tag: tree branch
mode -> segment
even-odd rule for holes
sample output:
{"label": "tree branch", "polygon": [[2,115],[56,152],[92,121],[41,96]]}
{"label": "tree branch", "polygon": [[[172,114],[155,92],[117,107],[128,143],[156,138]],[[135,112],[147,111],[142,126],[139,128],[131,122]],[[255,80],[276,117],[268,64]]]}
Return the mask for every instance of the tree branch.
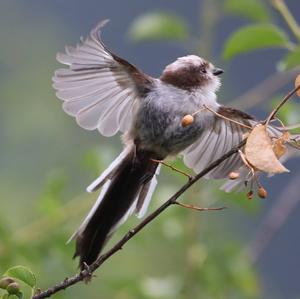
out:
{"label": "tree branch", "polygon": [[81,281],[83,281],[91,277],[92,273],[97,269],[108,259],[117,252],[122,249],[123,246],[146,226],[161,214],[165,210],[171,205],[176,204],[176,200],[188,189],[195,183],[220,164],[228,158],[234,154],[237,153],[240,148],[246,144],[246,138],[240,144],[233,148],[218,159],[213,162],[201,172],[193,177],[184,185],[172,196],[163,204],[136,226],[125,234],[112,248],[105,253],[99,256],[97,260],[91,265],[77,274],[69,278],[65,279],[61,282],[52,287],[33,296],[32,299],[41,299],[49,297],[56,293],[69,287]]}

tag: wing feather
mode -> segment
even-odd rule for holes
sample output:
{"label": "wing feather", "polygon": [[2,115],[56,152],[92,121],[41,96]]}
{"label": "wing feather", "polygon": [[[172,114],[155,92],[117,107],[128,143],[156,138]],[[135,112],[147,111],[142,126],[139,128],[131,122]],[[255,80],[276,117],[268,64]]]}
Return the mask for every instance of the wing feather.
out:
{"label": "wing feather", "polygon": [[[242,141],[244,133],[245,133],[249,130],[228,120],[216,116],[213,126],[206,128],[196,142],[186,149],[183,153],[183,157],[184,163],[198,173],[207,167],[211,163],[219,158]],[[236,170],[243,165],[239,154],[235,154],[221,163],[221,164],[206,175],[205,178],[210,178],[217,179],[226,178],[230,172]],[[223,111],[224,114],[229,118],[240,122],[249,125],[252,118],[248,115],[234,109],[223,107],[221,107],[219,112]]]}
{"label": "wing feather", "polygon": [[106,20],[93,29],[88,37],[75,47],[69,46],[65,46],[65,53],[57,53],[57,60],[70,67],[66,69],[59,69],[55,71],[53,79],[53,86],[57,91],[56,96],[63,101],[63,108],[66,113],[75,117],[79,125],[84,128],[90,130],[98,129],[100,133],[106,136],[110,136],[115,134],[119,131],[123,132],[129,129],[135,108],[141,99],[153,84],[153,79],[143,73],[134,66],[125,60],[112,53],[103,43],[100,36],[101,32],[101,28],[106,24]]}

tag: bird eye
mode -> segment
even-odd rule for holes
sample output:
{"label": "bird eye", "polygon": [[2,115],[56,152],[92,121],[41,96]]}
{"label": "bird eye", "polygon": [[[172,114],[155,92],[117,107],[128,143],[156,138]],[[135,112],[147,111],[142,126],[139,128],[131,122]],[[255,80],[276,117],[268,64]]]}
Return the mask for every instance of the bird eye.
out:
{"label": "bird eye", "polygon": [[200,72],[206,74],[204,73],[208,73],[207,72],[205,67],[201,67],[200,70]]}

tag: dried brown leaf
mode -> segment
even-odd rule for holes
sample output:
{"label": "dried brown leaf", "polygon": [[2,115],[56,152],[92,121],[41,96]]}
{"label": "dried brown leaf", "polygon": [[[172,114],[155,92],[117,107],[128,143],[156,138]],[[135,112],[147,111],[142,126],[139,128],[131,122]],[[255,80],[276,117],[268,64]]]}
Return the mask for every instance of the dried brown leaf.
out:
{"label": "dried brown leaf", "polygon": [[290,135],[288,131],[287,131],[283,133],[281,137],[276,140],[273,145],[273,150],[275,154],[278,159],[282,157],[286,152],[287,149],[286,148],[285,143],[290,140]]}
{"label": "dried brown leaf", "polygon": [[261,171],[271,174],[286,172],[290,171],[284,167],[277,158],[273,148],[272,140],[271,139],[267,132],[266,125],[258,124],[251,132],[247,140],[245,147],[245,155],[248,162],[255,168]]}

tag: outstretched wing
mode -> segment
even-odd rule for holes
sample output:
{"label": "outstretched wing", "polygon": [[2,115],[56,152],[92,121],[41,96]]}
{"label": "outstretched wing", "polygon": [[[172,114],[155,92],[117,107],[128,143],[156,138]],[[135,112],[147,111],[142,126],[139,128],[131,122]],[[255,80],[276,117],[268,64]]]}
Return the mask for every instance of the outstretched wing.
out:
{"label": "outstretched wing", "polygon": [[[207,167],[211,163],[239,144],[243,139],[243,135],[249,131],[249,129],[218,116],[215,116],[214,126],[209,129],[204,130],[202,134],[197,141],[187,148],[183,153],[183,157],[184,163],[198,173]],[[242,164],[239,154],[235,154],[224,161],[218,166],[207,174],[205,177],[217,179],[226,178],[230,172],[238,169]],[[249,126],[253,121],[251,116],[238,110],[221,106],[217,112],[222,115],[228,118]]]}
{"label": "outstretched wing", "polygon": [[89,130],[97,129],[105,136],[111,136],[117,133],[119,130],[123,132],[129,128],[134,110],[140,99],[149,89],[153,83],[153,79],[142,72],[125,60],[112,53],[103,43],[101,39],[101,29],[108,21],[103,21],[91,31],[88,37],[75,47],[66,46],[65,53],[57,53],[57,59],[58,61],[69,66],[69,68],[56,70],[53,79],[53,85],[57,92],[56,94],[58,98],[64,101],[63,106],[64,111],[70,115],[75,117],[78,124],[82,127]]}

